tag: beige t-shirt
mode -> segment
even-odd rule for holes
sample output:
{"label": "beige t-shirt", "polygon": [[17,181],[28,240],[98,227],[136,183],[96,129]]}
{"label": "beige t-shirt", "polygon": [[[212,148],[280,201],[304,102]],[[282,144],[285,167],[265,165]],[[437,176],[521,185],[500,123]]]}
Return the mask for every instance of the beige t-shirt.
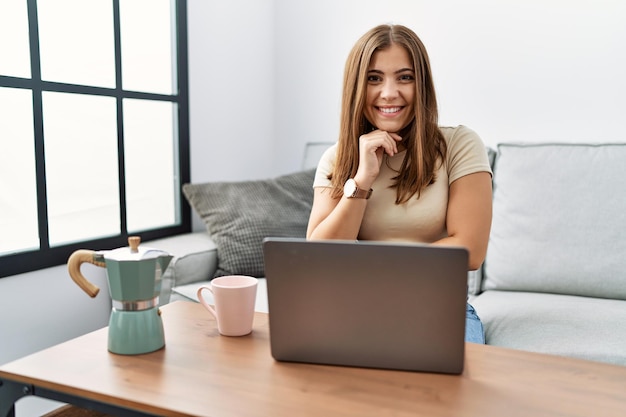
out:
{"label": "beige t-shirt", "polygon": [[[395,205],[396,190],[391,188],[392,179],[397,173],[407,151],[401,152],[391,157],[385,154],[379,175],[372,186],[373,192],[368,202],[359,234],[358,240],[401,241],[424,243],[431,243],[447,236],[446,219],[449,185],[460,177],[477,172],[488,172],[492,174],[485,146],[479,136],[466,126],[440,127],[447,144],[447,159],[437,172],[435,182],[422,191],[419,200],[415,195],[405,204]],[[337,145],[333,145],[323,154],[318,165],[313,187],[329,187],[328,174],[332,172],[335,162]]]}

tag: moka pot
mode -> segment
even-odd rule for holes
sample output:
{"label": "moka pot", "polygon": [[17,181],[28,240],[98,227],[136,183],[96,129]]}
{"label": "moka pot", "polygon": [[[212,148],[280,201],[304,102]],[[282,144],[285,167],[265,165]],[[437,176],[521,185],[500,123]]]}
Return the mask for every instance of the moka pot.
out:
{"label": "moka pot", "polygon": [[69,274],[79,287],[93,298],[98,294],[99,288],[87,280],[81,272],[79,267],[85,262],[106,268],[109,289],[112,300],[112,312],[110,317],[108,335],[108,350],[117,354],[132,355],[152,352],[164,347],[165,343],[163,324],[158,304],[162,276],[173,257],[164,251],[139,246],[140,237],[129,237],[129,246],[108,251],[97,251],[83,249],[75,251],[68,260],[68,268]]}

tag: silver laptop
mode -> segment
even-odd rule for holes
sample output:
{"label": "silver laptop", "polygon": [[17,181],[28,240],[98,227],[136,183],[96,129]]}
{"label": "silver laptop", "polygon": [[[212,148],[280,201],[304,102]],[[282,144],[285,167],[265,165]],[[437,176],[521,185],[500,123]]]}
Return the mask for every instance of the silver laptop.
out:
{"label": "silver laptop", "polygon": [[468,257],[467,249],[412,244],[342,241],[309,241],[293,238],[266,238],[263,245],[268,297],[271,353],[275,360],[297,362],[456,374],[463,373]]}

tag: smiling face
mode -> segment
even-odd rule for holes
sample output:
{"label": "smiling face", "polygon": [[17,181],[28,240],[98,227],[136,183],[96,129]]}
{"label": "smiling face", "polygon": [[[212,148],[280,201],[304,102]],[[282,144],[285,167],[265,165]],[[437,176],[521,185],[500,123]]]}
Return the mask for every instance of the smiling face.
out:
{"label": "smiling face", "polygon": [[415,72],[408,51],[402,46],[395,44],[377,51],[373,55],[368,70],[366,104],[364,111],[367,120],[378,129],[393,133],[399,132],[414,119],[415,91]]}

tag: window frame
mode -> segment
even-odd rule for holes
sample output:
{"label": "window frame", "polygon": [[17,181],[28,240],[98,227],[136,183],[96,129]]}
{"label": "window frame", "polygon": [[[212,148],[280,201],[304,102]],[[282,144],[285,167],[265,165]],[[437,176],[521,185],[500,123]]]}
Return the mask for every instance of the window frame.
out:
{"label": "window frame", "polygon": [[[187,4],[187,0],[175,0],[176,50],[177,93],[170,95],[122,90],[120,15],[119,0],[112,0],[115,52],[116,88],[106,88],[45,81],[41,78],[37,6],[37,0],[26,0],[28,12],[31,75],[30,79],[0,75],[0,87],[26,89],[32,91],[36,173],[38,225],[40,244],[39,249],[0,255],[0,278],[65,264],[70,254],[80,248],[104,250],[128,245],[128,236],[126,210],[126,190],[124,178],[124,131],[122,102],[124,98],[164,101],[177,104],[178,142],[178,179],[180,224],[134,233],[144,241],[190,232],[191,228],[191,208],[182,195],[182,185],[190,181],[189,110],[188,75]],[[119,195],[121,231],[120,235],[77,242],[50,248],[48,232],[47,199],[46,195],[42,95],[44,91],[85,94],[112,97],[116,99],[117,113],[117,135]]]}

